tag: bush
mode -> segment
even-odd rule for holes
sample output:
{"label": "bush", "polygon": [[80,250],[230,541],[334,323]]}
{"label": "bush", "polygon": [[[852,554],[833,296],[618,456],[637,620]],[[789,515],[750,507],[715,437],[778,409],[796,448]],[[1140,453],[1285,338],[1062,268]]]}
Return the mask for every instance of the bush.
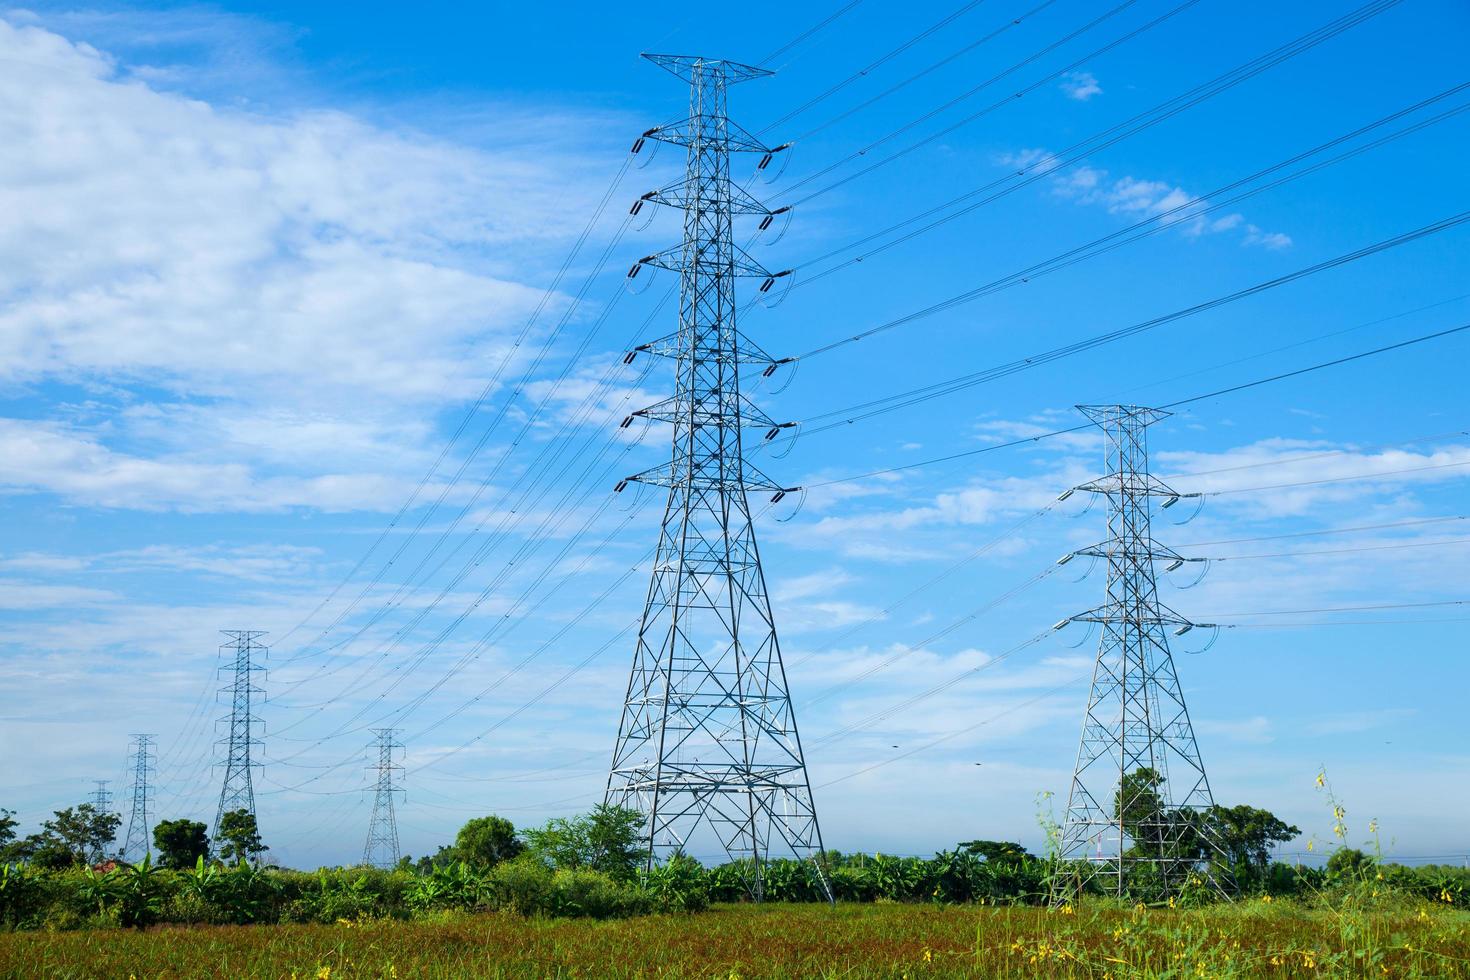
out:
{"label": "bush", "polygon": [[508,910],[524,915],[535,915],[542,912],[548,907],[553,886],[554,873],[546,863],[534,854],[527,854],[494,866],[488,877],[488,888],[490,900],[494,907]]}
{"label": "bush", "polygon": [[19,865],[5,865],[0,870],[0,926],[13,929],[20,928],[32,928],[38,925],[45,909],[47,897],[46,881],[42,875]]}
{"label": "bush", "polygon": [[622,885],[606,873],[583,869],[565,869],[554,872],[546,907],[540,911],[544,914],[565,917],[588,917],[601,919],[636,915],[649,911],[653,904],[641,890]]}
{"label": "bush", "polygon": [[698,912],[709,908],[711,890],[710,875],[700,863],[683,855],[675,855],[666,863],[647,870],[640,877],[639,886],[653,909],[662,912]]}

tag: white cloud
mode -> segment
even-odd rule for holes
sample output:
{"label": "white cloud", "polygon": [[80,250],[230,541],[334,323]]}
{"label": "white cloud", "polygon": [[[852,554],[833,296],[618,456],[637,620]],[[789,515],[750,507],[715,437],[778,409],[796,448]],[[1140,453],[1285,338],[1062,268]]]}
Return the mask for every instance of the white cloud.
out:
{"label": "white cloud", "polygon": [[[10,420],[4,437],[59,470],[51,487],[41,478],[6,481],[108,506],[186,506],[267,509],[325,494],[329,507],[381,506],[400,481],[356,471],[421,472],[427,417],[478,392],[543,294],[519,279],[549,265],[594,189],[573,147],[524,135],[516,114],[506,113],[492,151],[380,125],[341,112],[304,109],[272,114],[226,108],[158,87],[158,77],[13,14],[0,19],[0,126],[8,135],[0,149],[0,382],[74,384],[94,393],[97,427]],[[90,30],[161,48],[196,42],[98,18],[82,19]],[[279,466],[301,469],[298,477],[279,477]]]}
{"label": "white cloud", "polygon": [[1089,72],[1079,71],[1067,72],[1060,87],[1068,98],[1079,101],[1088,101],[1104,91],[1093,74]]}
{"label": "white cloud", "polygon": [[1292,244],[1291,238],[1282,232],[1267,232],[1235,212],[1214,218],[1202,213],[1210,205],[1207,199],[1195,201],[1198,195],[1170,182],[1126,175],[1114,179],[1106,170],[1081,164],[1063,168],[1061,159],[1043,148],[1028,148],[1000,156],[1000,162],[1019,171],[1043,173],[1067,169],[1052,179],[1052,186],[1057,195],[1084,205],[1103,207],[1110,213],[1140,220],[1167,215],[1166,222],[1191,237],[1229,232],[1244,227],[1241,244],[1275,250],[1285,249]]}

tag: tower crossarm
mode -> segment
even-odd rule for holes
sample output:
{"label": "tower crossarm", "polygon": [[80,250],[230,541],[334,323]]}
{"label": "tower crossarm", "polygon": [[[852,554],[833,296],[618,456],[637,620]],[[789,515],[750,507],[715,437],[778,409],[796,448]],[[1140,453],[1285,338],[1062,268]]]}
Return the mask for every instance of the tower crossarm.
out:
{"label": "tower crossarm", "polygon": [[[778,367],[792,362],[794,358],[775,358],[750,339],[744,332],[736,329],[737,342],[736,349],[730,360],[740,364],[758,364],[767,365],[764,376],[772,375]],[[669,334],[652,341],[638,345],[625,354],[624,363],[631,363],[638,353],[647,353],[654,356],[676,358],[680,355],[679,338],[677,334]]]}
{"label": "tower crossarm", "polygon": [[[645,204],[657,204],[682,210],[702,204],[701,187],[691,187],[687,179],[641,195],[632,207],[630,213],[636,216]],[[789,205],[773,209],[761,202],[739,185],[732,183],[729,189],[730,199],[729,204],[731,216],[760,216],[764,219],[776,217],[788,213],[791,209]],[[762,221],[762,230],[771,223]]]}
{"label": "tower crossarm", "polygon": [[692,420],[693,425],[710,424],[731,424],[731,420],[746,428],[770,429],[783,427],[752,402],[745,395],[738,395],[727,399],[730,404],[715,406],[703,403],[692,406],[687,405],[677,396],[670,397],[645,408],[636,410],[626,417],[623,426],[627,426],[634,419],[646,419],[671,423]]}
{"label": "tower crossarm", "polygon": [[[692,250],[684,246],[677,246],[640,258],[630,273],[630,278],[634,276],[638,266],[649,266],[683,273],[687,270],[693,271],[697,264],[712,260],[716,257],[699,254],[690,254]],[[791,274],[791,269],[772,273],[741,248],[733,243],[725,243],[730,253],[728,257],[719,261],[727,262],[727,275],[745,278],[761,278],[771,283]]]}

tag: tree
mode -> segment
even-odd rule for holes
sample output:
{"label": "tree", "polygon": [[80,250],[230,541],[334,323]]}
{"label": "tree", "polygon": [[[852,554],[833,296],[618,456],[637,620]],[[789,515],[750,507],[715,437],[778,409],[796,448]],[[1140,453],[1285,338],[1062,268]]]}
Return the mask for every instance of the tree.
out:
{"label": "tree", "polygon": [[122,820],[121,815],[99,811],[90,803],[83,803],[76,807],[55,811],[53,819],[43,823],[43,834],[37,835],[38,851],[63,850],[70,857],[69,864],[96,863],[104,858],[108,848],[114,841]]}
{"label": "tree", "polygon": [[14,812],[0,807],[0,851],[9,846],[17,838],[16,829],[18,823],[14,818]]}
{"label": "tree", "polygon": [[986,840],[976,840],[958,843],[957,847],[966,853],[978,855],[993,864],[1003,863],[1010,864],[1022,863],[1034,859],[1021,845],[1009,842]]}
{"label": "tree", "polygon": [[1250,888],[1264,882],[1270,865],[1270,850],[1273,845],[1291,841],[1302,833],[1297,827],[1287,824],[1268,811],[1245,805],[1231,807],[1213,806],[1208,815],[1208,824],[1230,863],[1237,884],[1243,888]]}
{"label": "tree", "polygon": [[241,864],[254,859],[266,850],[259,833],[255,815],[244,808],[223,813],[217,831],[216,842],[219,846],[221,859]]}
{"label": "tree", "polygon": [[487,868],[516,856],[524,850],[524,846],[517,836],[513,824],[505,818],[491,815],[469,820],[458,832],[453,849],[460,860],[479,868]]}
{"label": "tree", "polygon": [[160,865],[167,868],[183,870],[195,867],[199,858],[208,856],[210,843],[205,824],[185,818],[162,821],[155,826],[153,833],[154,844],[157,849]]}
{"label": "tree", "polygon": [[1122,777],[1114,803],[1114,815],[1120,821],[1124,833],[1133,840],[1135,849],[1140,853],[1158,855],[1163,839],[1162,831],[1165,820],[1163,800],[1160,791],[1166,779],[1156,769],[1141,767]]}
{"label": "tree", "polygon": [[1364,878],[1376,863],[1375,859],[1359,849],[1343,847],[1336,850],[1329,858],[1325,867],[1328,875],[1335,878]]}
{"label": "tree", "polygon": [[559,868],[588,868],[605,873],[618,880],[629,880],[635,876],[640,865],[646,860],[647,852],[640,839],[644,818],[638,811],[619,806],[600,804],[589,813],[569,819],[555,818],[543,827],[524,831],[529,847]]}

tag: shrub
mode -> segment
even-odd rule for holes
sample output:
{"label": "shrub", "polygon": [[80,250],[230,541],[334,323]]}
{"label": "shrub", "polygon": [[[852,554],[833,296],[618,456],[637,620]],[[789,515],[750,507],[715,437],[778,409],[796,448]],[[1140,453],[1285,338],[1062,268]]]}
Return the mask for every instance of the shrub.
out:
{"label": "shrub", "polygon": [[31,928],[38,924],[45,908],[47,895],[43,876],[20,865],[6,865],[0,868],[0,925],[9,928]]}
{"label": "shrub", "polygon": [[490,872],[487,883],[490,899],[494,907],[505,909],[524,915],[536,915],[548,907],[553,886],[554,873],[546,863],[534,854],[527,854],[499,864]]}
{"label": "shrub", "polygon": [[553,873],[546,906],[538,911],[551,916],[604,918],[623,917],[648,911],[652,904],[642,891],[621,884],[605,873],[584,869],[561,869]]}
{"label": "shrub", "polygon": [[653,909],[662,912],[694,912],[706,910],[710,903],[710,874],[698,861],[683,855],[675,855],[664,864],[649,869],[641,875],[639,885]]}

